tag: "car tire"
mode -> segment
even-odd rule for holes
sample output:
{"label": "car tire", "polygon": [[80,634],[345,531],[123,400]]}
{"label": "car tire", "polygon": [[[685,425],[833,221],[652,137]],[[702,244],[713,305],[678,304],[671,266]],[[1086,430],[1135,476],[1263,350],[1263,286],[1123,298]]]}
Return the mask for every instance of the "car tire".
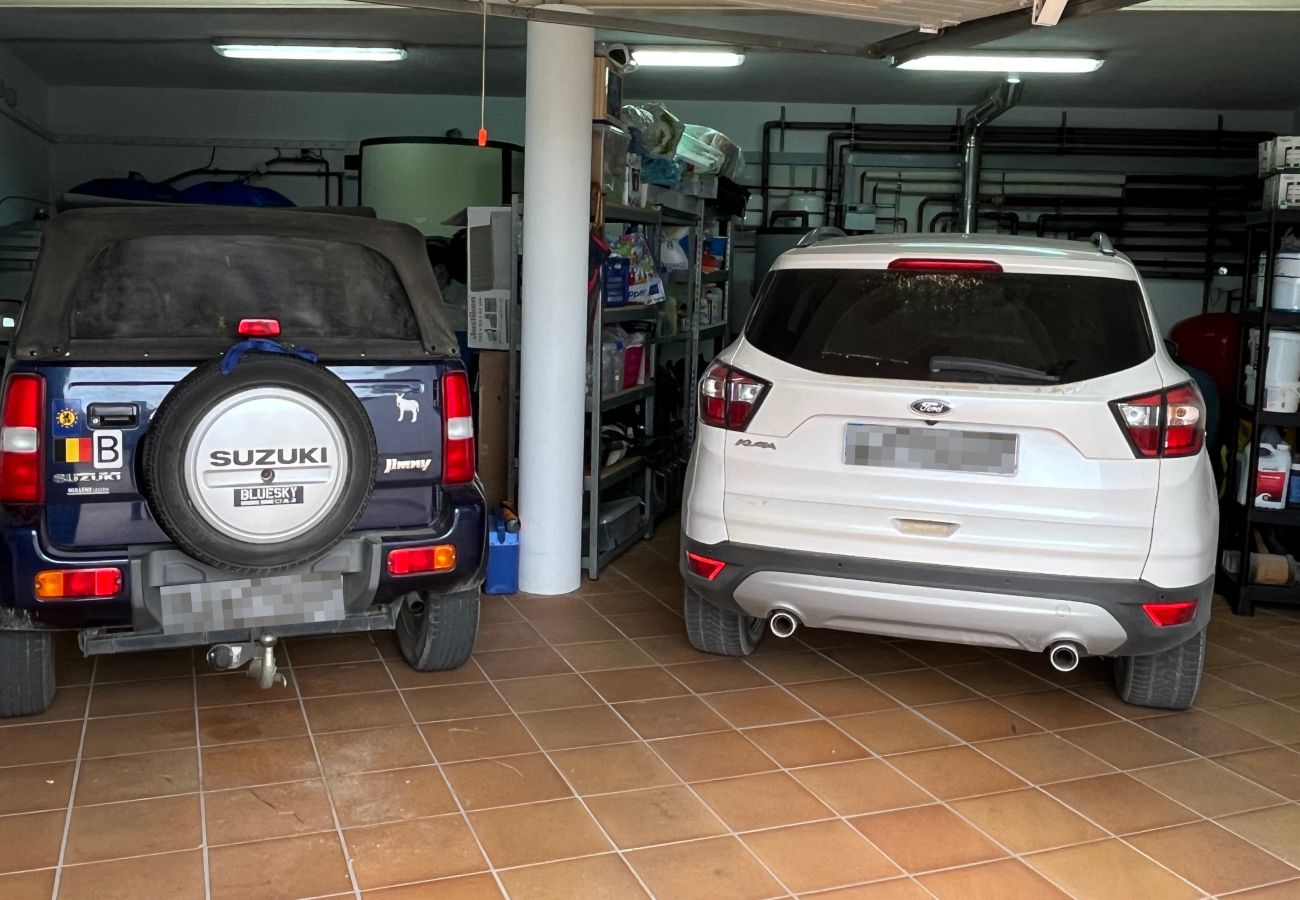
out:
{"label": "car tire", "polygon": [[426,672],[456,669],[467,662],[474,648],[479,620],[480,596],[478,588],[444,595],[424,593],[407,595],[398,614],[397,627],[398,642],[404,659],[414,670]]}
{"label": "car tire", "polygon": [[683,613],[688,639],[697,650],[713,654],[737,657],[747,656],[755,650],[764,635],[766,623],[763,619],[718,608],[687,587],[685,591]]}
{"label": "car tire", "polygon": [[[250,353],[228,374],[222,374],[220,359],[196,368],[170,392],[153,417],[142,453],[142,489],[155,517],[172,542],[193,559],[230,572],[263,575],[299,568],[325,555],[357,526],[373,491],[378,455],[371,421],[353,391],[328,369],[285,354]],[[291,454],[287,462],[231,463],[232,452],[253,454],[258,449]],[[264,421],[269,415],[287,423],[280,431],[249,434],[239,426],[248,421]],[[283,502],[248,503],[240,494],[274,489],[290,492]],[[297,459],[300,445],[322,446],[322,459],[311,458],[311,468]]]}
{"label": "car tire", "polygon": [[35,715],[46,711],[54,700],[55,688],[53,634],[47,631],[24,631],[0,630],[0,718]]}
{"label": "car tire", "polygon": [[1115,687],[1120,697],[1127,703],[1137,706],[1175,710],[1184,710],[1191,706],[1197,694],[1203,674],[1206,643],[1205,629],[1201,629],[1184,643],[1163,652],[1149,655],[1117,657],[1114,662],[1113,674]]}

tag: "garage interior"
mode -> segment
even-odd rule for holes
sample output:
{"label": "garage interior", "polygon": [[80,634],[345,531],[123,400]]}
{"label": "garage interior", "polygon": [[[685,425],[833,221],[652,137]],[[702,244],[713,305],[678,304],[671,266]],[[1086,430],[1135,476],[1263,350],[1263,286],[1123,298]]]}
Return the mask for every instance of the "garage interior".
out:
{"label": "garage interior", "polygon": [[[1300,898],[1300,597],[1297,505],[1235,504],[1240,448],[1281,441],[1300,427],[1296,406],[1265,406],[1266,379],[1243,375],[1249,330],[1295,328],[1300,293],[1272,319],[1257,304],[1300,270],[1282,269],[1300,218],[1300,150],[1263,170],[1258,146],[1300,132],[1295,0],[1042,0],[717,2],[610,0],[574,7],[458,0],[0,3],[0,315],[17,316],[47,219],[100,191],[202,189],[213,182],[268,191],[299,207],[367,207],[414,224],[466,267],[463,234],[496,210],[515,253],[484,289],[459,289],[478,408],[479,474],[490,502],[517,505],[523,533],[494,532],[474,656],[455,671],[420,673],[405,666],[391,631],[287,639],[279,652],[286,683],[265,691],[241,672],[214,672],[200,648],[85,657],[72,631],[56,636],[57,696],[47,713],[0,721],[0,898],[737,898]],[[1200,693],[1186,712],[1128,706],[1115,696],[1103,657],[1057,672],[1044,654],[806,628],[735,660],[699,653],[685,636],[678,508],[697,419],[695,386],[710,360],[741,332],[756,288],[777,254],[819,226],[866,234],[965,232],[1084,240],[1101,231],[1137,264],[1163,334],[1218,389],[1219,433],[1209,443],[1224,499],[1218,579]],[[734,68],[631,67],[612,98],[693,125],[722,170],[663,188],[624,168],[614,120],[593,124],[593,144],[558,167],[594,184],[597,232],[613,244],[625,226],[683,255],[678,267],[656,269],[674,311],[643,329],[633,307],[588,305],[578,354],[600,397],[565,428],[528,426],[529,392],[547,389],[528,337],[549,334],[517,320],[518,292],[553,276],[520,198],[532,110],[564,102],[562,83],[527,97],[530,28],[571,26],[586,14],[599,49],[686,47],[743,53]],[[930,54],[1085,56],[1102,64],[1083,75],[913,71],[895,64]],[[401,47],[396,63],[227,59],[213,45],[238,39]],[[452,149],[435,163],[465,173],[481,127],[496,185],[482,194],[407,179],[429,147]],[[583,487],[547,482],[553,438],[578,453]],[[973,204],[963,209],[963,167],[976,109],[982,111]],[[582,516],[582,529],[550,526],[554,505]],[[481,305],[501,298],[504,319],[484,324]]]}

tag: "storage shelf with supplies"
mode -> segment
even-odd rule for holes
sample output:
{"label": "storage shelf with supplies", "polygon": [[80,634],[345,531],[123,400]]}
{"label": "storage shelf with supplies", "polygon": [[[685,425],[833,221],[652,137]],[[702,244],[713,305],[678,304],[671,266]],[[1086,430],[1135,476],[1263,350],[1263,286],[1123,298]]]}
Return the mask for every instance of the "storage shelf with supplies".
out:
{"label": "storage shelf with supplies", "polygon": [[[1300,411],[1274,411],[1266,408],[1269,355],[1282,352],[1282,345],[1274,346],[1273,332],[1286,332],[1276,337],[1294,341],[1291,330],[1300,328],[1300,311],[1275,308],[1276,274],[1282,235],[1289,223],[1300,223],[1300,211],[1267,210],[1246,215],[1246,250],[1240,318],[1241,360],[1251,361],[1250,332],[1257,333],[1258,357],[1254,384],[1247,397],[1245,387],[1224,407],[1236,421],[1234,436],[1246,422],[1250,429],[1242,454],[1230,453],[1227,477],[1227,496],[1221,504],[1222,534],[1218,556],[1217,585],[1238,615],[1253,615],[1258,602],[1300,607],[1300,586],[1262,585],[1249,583],[1250,559],[1255,547],[1257,525],[1285,529],[1300,529],[1300,505],[1280,509],[1263,507],[1254,502],[1255,476],[1261,457],[1262,430],[1266,427],[1300,427]],[[1246,467],[1246,503],[1239,502],[1237,492],[1243,463]],[[1234,557],[1245,576],[1227,570],[1224,560]],[[1258,255],[1263,263],[1263,273],[1257,273],[1253,264]],[[1258,302],[1258,307],[1247,306],[1254,297]]]}
{"label": "storage shelf with supplies", "polygon": [[[582,567],[589,579],[597,579],[602,568],[638,541],[651,536],[654,524],[652,474],[644,458],[634,454],[605,465],[604,436],[609,416],[625,423],[634,419],[637,430],[649,437],[654,429],[656,335],[661,306],[657,304],[606,305],[606,279],[603,271],[590,298],[589,392],[585,402],[588,437],[588,461],[582,484],[584,495],[584,522]],[[653,254],[658,247],[664,216],[657,208],[642,208],[609,203],[598,198],[593,210],[593,228],[602,231],[605,225],[619,225],[642,233]],[[612,377],[605,367],[605,328],[625,324],[626,330],[644,333],[638,383],[623,389],[621,379],[626,373],[622,355],[630,350],[618,351]],[[635,528],[631,527],[632,510],[618,516],[618,529],[602,527],[602,513],[620,502],[609,503],[606,492],[629,484],[636,493]]]}

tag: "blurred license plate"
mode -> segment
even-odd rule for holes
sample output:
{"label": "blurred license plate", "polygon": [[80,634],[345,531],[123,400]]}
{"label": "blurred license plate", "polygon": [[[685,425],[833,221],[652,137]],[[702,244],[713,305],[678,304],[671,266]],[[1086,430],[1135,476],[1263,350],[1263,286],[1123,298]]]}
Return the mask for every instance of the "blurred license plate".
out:
{"label": "blurred license plate", "polygon": [[963,472],[979,474],[1015,475],[1017,462],[1017,435],[990,432],[949,430],[926,427],[900,427],[850,424],[846,430],[845,459],[846,464],[889,468]]}

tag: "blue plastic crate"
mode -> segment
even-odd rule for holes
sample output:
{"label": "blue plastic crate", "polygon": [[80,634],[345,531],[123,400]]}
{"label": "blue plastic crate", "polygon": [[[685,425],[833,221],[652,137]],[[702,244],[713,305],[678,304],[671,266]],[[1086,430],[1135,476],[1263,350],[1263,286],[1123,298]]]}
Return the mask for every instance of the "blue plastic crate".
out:
{"label": "blue plastic crate", "polygon": [[489,521],[488,546],[488,561],[483,592],[489,594],[512,594],[518,591],[519,545],[519,534],[507,531],[504,520],[499,512],[492,512]]}

